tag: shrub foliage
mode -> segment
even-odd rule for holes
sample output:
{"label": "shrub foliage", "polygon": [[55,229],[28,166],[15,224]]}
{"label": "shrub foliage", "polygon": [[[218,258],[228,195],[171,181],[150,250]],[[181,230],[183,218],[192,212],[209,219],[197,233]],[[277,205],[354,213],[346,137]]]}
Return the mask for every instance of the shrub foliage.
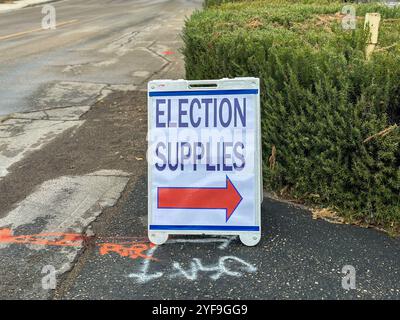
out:
{"label": "shrub foliage", "polygon": [[[391,8],[378,3],[356,4],[357,25],[355,30],[342,29],[342,2],[325,0],[302,0],[236,1],[232,3],[209,0],[205,10],[195,12],[186,23],[183,33],[187,79],[215,79],[224,77],[255,76],[261,79],[263,157],[264,185],[271,190],[279,191],[283,190],[291,196],[308,203],[332,207],[348,217],[397,229],[400,225],[400,130],[396,126],[400,120],[400,8]],[[364,51],[368,32],[364,30],[364,17],[367,12],[379,12],[382,17],[378,45],[371,59],[366,61]],[[276,159],[272,164],[268,160],[274,145],[276,149]]]}

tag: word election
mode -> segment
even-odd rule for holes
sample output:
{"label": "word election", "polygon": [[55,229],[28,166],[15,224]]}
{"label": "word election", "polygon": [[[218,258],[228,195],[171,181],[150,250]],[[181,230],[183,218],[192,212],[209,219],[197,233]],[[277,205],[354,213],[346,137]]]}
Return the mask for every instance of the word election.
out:
{"label": "word election", "polygon": [[[211,97],[205,98],[189,97],[184,96],[176,98],[156,98],[153,105],[154,120],[152,125],[156,130],[157,136],[165,139],[156,139],[154,146],[154,160],[155,169],[159,171],[181,171],[188,170],[196,171],[200,170],[208,172],[217,171],[239,171],[245,168],[246,162],[246,145],[245,141],[249,123],[247,118],[251,103],[249,96],[241,97],[232,96],[215,98]],[[185,130],[192,130],[190,135],[184,135]],[[173,134],[177,134],[180,138],[174,140]]]}
{"label": "word election", "polygon": [[[246,98],[232,98],[234,99],[224,98],[220,99],[214,98],[193,98],[190,100],[187,98],[182,98],[178,99],[156,99],[155,103],[156,107],[156,127],[159,128],[171,127],[186,128],[190,127],[197,128],[201,126],[206,128],[211,127],[221,127],[225,128],[229,127],[233,124],[234,127],[246,127]],[[174,114],[173,110],[178,110]]]}

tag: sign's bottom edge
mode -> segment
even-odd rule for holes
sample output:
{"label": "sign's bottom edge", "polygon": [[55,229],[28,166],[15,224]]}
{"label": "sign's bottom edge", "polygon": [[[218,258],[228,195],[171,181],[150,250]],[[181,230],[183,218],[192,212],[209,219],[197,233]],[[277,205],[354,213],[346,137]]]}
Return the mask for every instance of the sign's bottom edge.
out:
{"label": "sign's bottom edge", "polygon": [[260,231],[260,227],[258,226],[223,226],[211,225],[207,226],[203,225],[149,225],[149,230],[158,231],[174,230],[179,231],[183,230],[204,231],[208,231],[212,230],[219,231]]}

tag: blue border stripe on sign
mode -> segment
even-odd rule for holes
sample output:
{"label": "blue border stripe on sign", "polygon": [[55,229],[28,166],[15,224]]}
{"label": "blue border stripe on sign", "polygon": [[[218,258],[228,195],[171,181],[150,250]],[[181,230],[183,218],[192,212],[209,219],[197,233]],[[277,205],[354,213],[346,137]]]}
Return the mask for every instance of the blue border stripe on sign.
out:
{"label": "blue border stripe on sign", "polygon": [[229,231],[258,231],[260,230],[259,226],[223,226],[203,225],[150,225],[150,230],[208,230]]}
{"label": "blue border stripe on sign", "polygon": [[235,89],[237,90],[231,89],[233,90],[208,90],[186,91],[150,91],[149,94],[150,97],[157,96],[183,96],[204,95],[230,95],[232,94],[241,95],[258,94],[258,89]]}

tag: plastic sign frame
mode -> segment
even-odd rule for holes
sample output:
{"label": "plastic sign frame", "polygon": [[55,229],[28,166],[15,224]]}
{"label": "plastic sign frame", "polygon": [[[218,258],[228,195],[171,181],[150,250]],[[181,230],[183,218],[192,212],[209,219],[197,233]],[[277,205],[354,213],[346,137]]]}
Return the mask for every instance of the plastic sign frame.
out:
{"label": "plastic sign frame", "polygon": [[[165,243],[170,235],[238,235],[242,243],[248,246],[255,246],[261,240],[261,205],[263,197],[260,103],[259,78],[240,78],[213,80],[153,80],[148,83],[148,235],[150,242],[158,245]],[[246,178],[246,196],[241,194],[241,182],[236,179],[234,171],[230,166],[231,172],[218,172],[220,178],[223,173],[226,178],[216,184],[198,185],[198,181],[204,178],[196,179],[194,174],[199,172],[182,171],[178,173],[167,171],[157,171],[165,168],[167,164],[160,165],[155,169],[156,164],[162,151],[164,151],[163,159],[169,164],[169,152],[165,143],[158,144],[160,133],[165,134],[168,142],[171,130],[179,131],[181,126],[188,126],[180,121],[185,115],[188,119],[188,112],[181,109],[182,101],[186,102],[186,110],[192,99],[197,98],[197,109],[202,110],[199,101],[214,100],[214,112],[211,117],[215,120],[217,100],[222,104],[221,97],[226,97],[225,102],[232,106],[235,102],[235,124],[246,117],[246,113],[252,115],[245,120],[252,126],[248,137],[251,141],[250,166],[250,178]],[[206,220],[208,214],[214,221],[217,213],[220,220],[226,218],[225,224],[177,223],[180,216],[193,214]],[[253,222],[244,226],[239,223],[232,226],[227,223],[240,218]],[[241,204],[244,196],[247,203],[241,210],[242,218],[234,214]],[[176,137],[176,162],[178,167],[178,146],[185,144]],[[168,215],[172,211],[175,218],[168,222]],[[226,119],[226,108],[218,114]],[[216,175],[212,173],[203,172],[203,177]],[[245,111],[239,112],[240,100]],[[232,109],[229,109],[229,119],[233,119]],[[189,156],[190,150],[186,154],[181,150],[181,156]],[[179,166],[183,171],[185,166],[181,157],[182,162]],[[182,99],[171,102],[169,99]],[[246,160],[243,156],[243,168]],[[175,121],[179,116],[179,124]],[[175,110],[179,104],[179,111]],[[211,118],[203,121],[212,121]],[[246,105],[246,100],[251,102]],[[225,157],[223,161],[225,169]],[[193,175],[193,181],[189,182]],[[184,221],[189,219],[185,216]],[[175,112],[175,116],[170,115]]]}

